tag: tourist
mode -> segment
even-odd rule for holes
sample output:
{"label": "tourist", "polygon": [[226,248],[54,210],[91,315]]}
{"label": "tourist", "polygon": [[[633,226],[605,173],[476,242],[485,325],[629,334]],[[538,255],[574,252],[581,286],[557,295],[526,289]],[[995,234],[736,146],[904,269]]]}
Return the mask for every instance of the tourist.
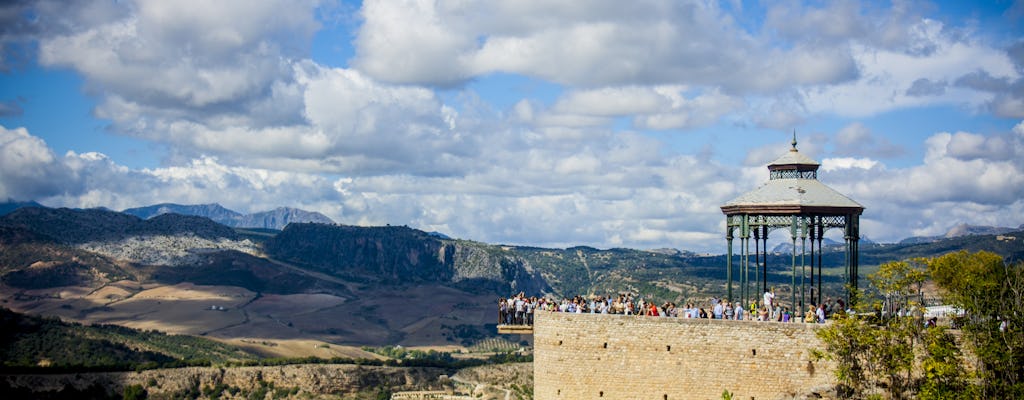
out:
{"label": "tourist", "polygon": [[759,311],[759,315],[757,321],[767,321],[769,320],[770,314],[767,307],[766,306],[762,306]]}
{"label": "tourist", "polygon": [[744,318],[744,310],[740,302],[736,302],[736,306],[734,311],[736,320],[743,320]]}
{"label": "tourist", "polygon": [[826,322],[826,317],[825,304],[823,303],[824,304],[820,304],[816,312],[817,322],[822,324]]}
{"label": "tourist", "polygon": [[499,301],[499,323],[503,324],[507,324],[508,306],[505,298],[500,296]]}
{"label": "tourist", "polygon": [[791,322],[791,314],[789,308],[790,307],[785,307],[783,312],[782,313],[782,322],[786,323]]}
{"label": "tourist", "polygon": [[523,323],[525,314],[525,306],[524,293],[519,293],[521,294],[515,297],[514,304],[515,317],[514,322],[515,324],[520,325]]}
{"label": "tourist", "polygon": [[715,301],[713,304],[713,319],[723,319],[723,312],[724,314],[723,304],[719,301]]}
{"label": "tourist", "polygon": [[775,318],[774,312],[775,306],[774,301],[775,297],[774,288],[773,286],[769,291],[765,291],[763,298],[763,306],[767,308],[772,313],[771,317],[773,321]]}
{"label": "tourist", "polygon": [[816,308],[814,304],[810,304],[807,312],[805,313],[804,320],[805,323],[814,323],[816,319],[816,311],[815,313]]}
{"label": "tourist", "polygon": [[537,301],[538,301],[536,297],[530,297],[526,305],[526,324],[533,326],[535,308],[537,307]]}

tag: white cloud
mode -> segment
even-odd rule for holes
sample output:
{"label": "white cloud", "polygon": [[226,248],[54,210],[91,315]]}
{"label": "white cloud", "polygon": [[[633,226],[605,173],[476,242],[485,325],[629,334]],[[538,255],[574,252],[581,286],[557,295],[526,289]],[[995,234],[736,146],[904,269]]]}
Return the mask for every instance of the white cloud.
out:
{"label": "white cloud", "polygon": [[952,82],[962,77],[966,71],[982,71],[986,74],[1008,80],[1017,80],[1021,77],[1005,51],[977,43],[956,40],[943,32],[937,22],[924,20],[922,29],[931,32],[934,49],[926,54],[915,54],[857,45],[853,47],[853,53],[861,72],[860,80],[828,86],[812,86],[801,90],[808,113],[830,113],[851,117],[861,117],[873,115],[896,109],[940,104],[959,105],[980,108],[993,101],[997,96],[968,85],[950,86],[942,93],[929,96],[921,96],[919,91],[908,91],[924,79],[933,82]]}
{"label": "white cloud", "polygon": [[64,188],[63,183],[70,172],[58,163],[52,151],[43,140],[35,136],[31,136],[25,128],[8,129],[0,125],[0,199],[7,199],[28,200],[44,196],[52,195],[71,188]]}
{"label": "white cloud", "polygon": [[631,84],[685,84],[718,86],[741,92],[768,90],[792,84],[814,84],[842,81],[856,76],[856,67],[848,52],[834,47],[776,46],[766,40],[748,35],[734,24],[732,17],[712,3],[692,1],[676,2],[650,1],[626,4],[615,1],[590,2],[587,6],[515,1],[478,3],[387,2],[369,1],[364,4],[363,15],[365,21],[356,40],[357,53],[352,65],[374,77],[389,82],[451,85],[494,72],[519,73],[565,84],[586,87],[620,86]]}
{"label": "white cloud", "polygon": [[684,86],[626,86],[572,91],[559,99],[538,121],[541,125],[552,126],[600,126],[609,124],[613,118],[624,117],[631,117],[635,126],[642,129],[662,130],[699,127],[709,125],[716,122],[725,115],[743,106],[741,99],[726,95],[718,90],[694,93]]}
{"label": "white cloud", "polygon": [[[922,164],[901,169],[887,169],[878,164],[863,163],[862,168],[841,169],[823,176],[824,179],[832,179],[829,184],[866,206],[864,218],[872,221],[873,239],[896,240],[911,235],[940,234],[953,225],[963,222],[1015,227],[1021,224],[1020,213],[1024,206],[1024,164],[1020,160],[1024,159],[1024,136],[1018,134],[990,137],[969,133],[959,132],[954,134],[938,132],[926,141],[927,150]],[[985,150],[997,143],[1002,146],[998,151],[989,152]]]}
{"label": "white cloud", "polygon": [[844,127],[837,132],[835,136],[836,145],[835,154],[843,156],[861,156],[890,157],[900,155],[905,151],[900,147],[892,143],[883,137],[877,137],[870,129],[860,122],[855,122]]}

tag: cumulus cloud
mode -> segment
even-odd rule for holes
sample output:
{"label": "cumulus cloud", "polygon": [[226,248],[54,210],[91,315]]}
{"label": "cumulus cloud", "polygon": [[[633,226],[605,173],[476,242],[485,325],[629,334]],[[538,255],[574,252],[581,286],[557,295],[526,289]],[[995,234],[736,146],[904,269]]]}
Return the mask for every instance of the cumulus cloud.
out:
{"label": "cumulus cloud", "polygon": [[[975,71],[980,75],[1010,82],[1020,79],[1021,75],[1006,51],[974,42],[963,40],[946,32],[940,22],[924,19],[914,26],[921,36],[930,40],[933,49],[923,54],[875,47],[859,44],[853,46],[853,53],[861,72],[861,79],[835,85],[800,88],[808,113],[831,113],[851,117],[869,116],[896,109],[939,104],[964,105],[974,108],[982,108],[999,96],[987,90],[991,87],[991,80],[968,83],[964,79],[964,71]],[[945,86],[944,94],[938,94],[937,82],[958,82],[962,83]]]}
{"label": "cumulus cloud", "polygon": [[833,47],[811,46],[775,46],[761,38],[749,35],[735,24],[733,18],[713,3],[648,1],[626,5],[615,1],[592,2],[586,7],[538,2],[438,3],[422,1],[388,2],[371,1],[364,4],[364,23],[356,40],[356,56],[352,65],[374,77],[389,82],[451,85],[494,72],[509,72],[539,77],[558,83],[584,87],[620,86],[627,84],[687,84],[717,86],[740,92],[769,90],[792,84],[809,84],[839,82],[856,77],[857,69],[848,51]]}
{"label": "cumulus cloud", "polygon": [[74,191],[77,186],[68,179],[74,174],[60,162],[43,140],[29,134],[26,128],[8,129],[0,125],[0,198],[26,200],[50,196],[67,191]]}
{"label": "cumulus cloud", "polygon": [[933,81],[927,78],[920,78],[913,82],[906,92],[906,96],[939,96],[944,94],[946,90],[947,84],[945,81]]}
{"label": "cumulus cloud", "polygon": [[[235,126],[239,132],[294,125],[301,122],[301,93],[295,83],[294,60],[307,54],[311,38],[318,26],[312,11],[315,5],[312,1],[295,2],[278,0],[210,2],[196,1],[167,3],[162,1],[139,0],[123,2],[106,2],[104,7],[59,9],[41,1],[31,10],[43,20],[67,16],[70,22],[57,29],[39,32],[39,61],[41,65],[73,69],[85,78],[87,92],[101,96],[96,115],[111,120],[116,132],[201,150],[212,141],[208,136]],[[195,138],[197,125],[209,129],[202,132]]]}
{"label": "cumulus cloud", "polygon": [[342,223],[368,225],[403,224],[481,241],[554,246],[586,244],[596,246],[661,247],[680,239],[674,246],[695,249],[713,249],[719,235],[712,232],[720,221],[718,205],[737,192],[729,177],[731,169],[707,159],[690,156],[659,157],[659,142],[638,134],[617,134],[608,141],[583,148],[560,147],[506,148],[500,144],[488,148],[493,164],[455,176],[413,176],[406,174],[332,177],[315,172],[294,172],[226,163],[216,157],[200,157],[178,165],[156,168],[130,169],[100,153],[74,153],[57,158],[43,141],[22,129],[2,131],[0,194],[19,199],[34,199],[51,206],[127,208],[162,202],[193,204],[215,202],[243,212],[260,211],[284,205],[320,211]]}
{"label": "cumulus cloud", "polygon": [[901,155],[904,151],[901,147],[892,143],[883,137],[879,137],[872,133],[871,130],[860,122],[855,122],[839,130],[835,136],[836,148],[834,154],[842,156],[858,156],[889,157]]}
{"label": "cumulus cloud", "polygon": [[743,105],[742,100],[725,94],[718,90],[694,91],[682,86],[628,86],[572,91],[559,99],[542,117],[540,122],[549,125],[572,126],[571,120],[583,122],[574,126],[598,126],[608,124],[612,118],[625,117],[631,118],[636,128],[660,130],[693,128],[712,124],[725,115],[738,109]]}
{"label": "cumulus cloud", "polygon": [[840,170],[836,173],[823,175],[823,179],[834,179],[833,186],[865,205],[868,210],[864,216],[878,233],[873,236],[879,239],[895,240],[910,235],[933,235],[942,233],[952,225],[966,221],[976,224],[988,224],[1002,226],[1018,226],[1024,203],[1024,166],[1024,138],[1017,127],[1015,132],[994,136],[986,136],[965,132],[933,134],[926,142],[926,153],[922,164],[900,169],[888,169],[880,164]]}

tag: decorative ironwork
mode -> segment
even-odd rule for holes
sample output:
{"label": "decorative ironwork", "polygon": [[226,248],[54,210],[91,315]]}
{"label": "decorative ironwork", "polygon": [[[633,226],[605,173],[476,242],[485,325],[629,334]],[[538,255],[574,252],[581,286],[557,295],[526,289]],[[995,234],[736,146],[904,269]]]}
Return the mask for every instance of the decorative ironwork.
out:
{"label": "decorative ironwork", "polygon": [[771,170],[770,173],[770,180],[781,179],[817,179],[817,171],[809,171],[787,170]]}

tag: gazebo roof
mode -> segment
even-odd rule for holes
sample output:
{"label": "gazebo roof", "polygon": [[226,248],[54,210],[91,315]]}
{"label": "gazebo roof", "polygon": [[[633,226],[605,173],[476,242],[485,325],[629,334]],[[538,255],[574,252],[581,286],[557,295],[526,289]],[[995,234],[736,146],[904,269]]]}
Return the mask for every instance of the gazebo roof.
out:
{"label": "gazebo roof", "polygon": [[795,131],[792,146],[789,151],[768,165],[772,175],[767,183],[728,202],[720,208],[726,215],[745,214],[764,214],[787,215],[809,214],[832,215],[860,214],[865,210],[863,206],[820,182],[817,179],[818,162],[798,152]]}
{"label": "gazebo roof", "polygon": [[774,179],[754,190],[746,193],[728,202],[720,208],[727,215],[748,213],[771,214],[802,214],[806,213],[823,214],[861,214],[864,209],[862,205],[845,196],[815,179]]}
{"label": "gazebo roof", "polygon": [[821,165],[816,161],[808,157],[797,151],[795,147],[768,165],[769,169],[773,169],[773,167],[790,166],[803,166],[815,169]]}

